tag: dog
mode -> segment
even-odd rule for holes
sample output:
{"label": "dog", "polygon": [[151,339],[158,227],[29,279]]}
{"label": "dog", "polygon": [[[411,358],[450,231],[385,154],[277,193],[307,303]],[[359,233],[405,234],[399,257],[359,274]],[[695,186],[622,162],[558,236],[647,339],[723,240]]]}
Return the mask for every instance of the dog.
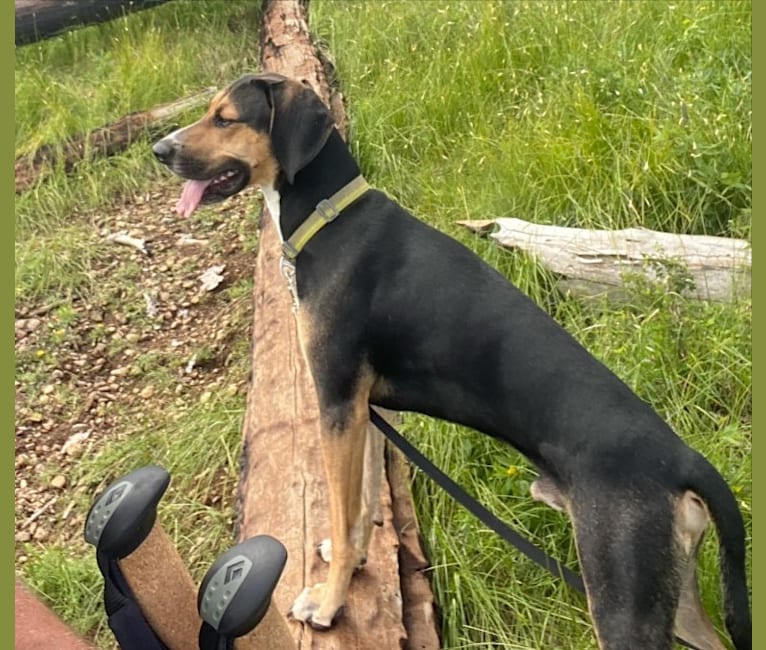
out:
{"label": "dog", "polygon": [[152,146],[157,159],[186,182],[176,210],[189,216],[199,205],[219,201],[251,185],[258,185],[283,240],[283,265],[289,273],[301,346],[316,386],[320,412],[322,448],[329,488],[332,556],[327,581],[305,590],[293,604],[292,616],[319,629],[329,628],[342,608],[354,569],[365,560],[373,520],[362,487],[372,479],[363,472],[370,404],[397,411],[411,411],[458,423],[509,443],[533,463],[541,475],[531,487],[532,497],[566,513],[571,520],[596,639],[603,650],[671,649],[675,632],[702,650],[724,648],[701,605],[696,576],[696,555],[710,518],[718,531],[726,627],[737,650],[752,648],[744,521],[724,479],[703,456],[686,445],[646,403],[521,291],[462,244],[423,223],[380,191],[369,188],[325,105],[306,83],[274,74],[245,75],[217,94],[202,119],[163,138]]}

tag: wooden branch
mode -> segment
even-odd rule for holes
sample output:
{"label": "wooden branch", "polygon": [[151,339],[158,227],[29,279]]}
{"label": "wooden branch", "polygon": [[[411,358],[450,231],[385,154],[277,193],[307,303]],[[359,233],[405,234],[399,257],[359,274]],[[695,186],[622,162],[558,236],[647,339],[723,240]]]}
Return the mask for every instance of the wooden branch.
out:
{"label": "wooden branch", "polygon": [[745,240],[710,236],[687,235],[659,232],[641,228],[606,231],[535,224],[516,218],[502,218],[493,220],[457,222],[473,231],[489,235],[505,248],[520,249],[535,255],[544,266],[561,276],[560,288],[586,298],[605,294],[616,300],[624,300],[628,297],[624,288],[626,280],[634,278],[655,283],[692,298],[726,303],[751,294],[751,244]]}
{"label": "wooden branch", "polygon": [[[279,271],[280,241],[274,224],[264,205],[255,274],[252,376],[243,428],[243,451],[238,514],[238,539],[265,533],[281,540],[288,550],[288,563],[273,598],[280,612],[287,612],[302,589],[327,579],[327,568],[316,553],[316,543],[330,535],[327,489],[320,445],[318,405],[311,377],[300,349],[290,294]],[[381,497],[384,525],[374,529],[367,565],[353,578],[344,613],[330,631],[320,632],[294,621],[290,626],[299,649],[323,649],[370,648],[392,650],[406,646],[407,633],[402,621],[402,600],[397,552],[400,543],[394,528],[390,491],[385,480]],[[305,11],[307,3],[293,0],[265,0],[261,36],[262,69],[307,81],[330,107],[342,134],[344,130],[343,101],[330,85],[327,65],[311,41]],[[433,650],[439,647],[437,643],[416,647]]]}
{"label": "wooden branch", "polygon": [[71,29],[97,23],[104,22],[120,17],[131,12],[152,8],[169,0],[15,0],[15,45],[20,46],[55,36]]}
{"label": "wooden branch", "polygon": [[169,122],[188,110],[206,103],[212,98],[215,89],[209,88],[186,98],[156,107],[147,111],[135,112],[113,123],[97,129],[87,134],[76,136],[61,146],[44,145],[31,154],[21,156],[15,160],[15,188],[17,194],[26,191],[46,176],[61,161],[68,174],[76,164],[91,155],[110,156],[125,150],[137,138],[146,133],[150,137],[167,132]]}

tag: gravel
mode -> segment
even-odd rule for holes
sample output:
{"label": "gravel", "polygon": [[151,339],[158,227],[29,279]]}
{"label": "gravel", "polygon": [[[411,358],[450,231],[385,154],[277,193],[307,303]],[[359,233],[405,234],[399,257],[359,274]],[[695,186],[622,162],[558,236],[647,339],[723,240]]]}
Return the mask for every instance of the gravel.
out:
{"label": "gravel", "polygon": [[[31,304],[17,303],[15,316],[16,378],[15,483],[17,562],[25,562],[25,544],[64,543],[73,537],[81,538],[81,514],[72,508],[76,465],[86,454],[94,454],[122,430],[132,413],[165,412],[169,395],[144,379],[147,364],[159,358],[180,361],[172,393],[176,400],[205,400],[226,381],[229,390],[246,393],[246,377],[232,387],[226,372],[230,365],[232,346],[244,338],[249,341],[252,303],[246,283],[252,279],[259,199],[255,191],[247,191],[190,219],[179,218],[173,210],[181,184],[173,180],[91,217],[101,252],[99,265],[92,270],[93,289],[86,297],[67,301],[53,295],[48,303]],[[149,255],[136,248],[107,241],[107,236],[120,231],[145,242]],[[212,267],[221,277],[205,289],[199,278]],[[226,291],[234,285],[245,287],[242,291]],[[205,350],[204,359],[198,359],[199,350]]]}

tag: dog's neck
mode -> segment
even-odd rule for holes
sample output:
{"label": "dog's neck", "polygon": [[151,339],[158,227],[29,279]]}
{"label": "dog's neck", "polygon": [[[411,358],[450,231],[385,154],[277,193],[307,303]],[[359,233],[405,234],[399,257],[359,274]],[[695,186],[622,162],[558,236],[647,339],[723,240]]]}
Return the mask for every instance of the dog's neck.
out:
{"label": "dog's neck", "polygon": [[283,240],[288,239],[313,211],[321,200],[329,198],[361,173],[359,168],[338,131],[333,129],[328,141],[315,158],[305,167],[296,174],[293,184],[289,184],[282,175],[277,182],[276,188],[271,191],[264,187],[264,194],[271,213],[275,218]]}

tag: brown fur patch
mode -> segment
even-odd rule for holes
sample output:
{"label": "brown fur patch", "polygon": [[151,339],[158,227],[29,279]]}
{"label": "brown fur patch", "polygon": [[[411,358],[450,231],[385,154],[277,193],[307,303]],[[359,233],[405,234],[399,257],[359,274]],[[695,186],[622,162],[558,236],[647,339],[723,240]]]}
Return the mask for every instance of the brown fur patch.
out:
{"label": "brown fur patch", "polygon": [[706,504],[694,491],[688,490],[679,498],[674,501],[674,534],[677,546],[677,569],[681,587],[675,618],[675,633],[691,643],[700,650],[725,650],[713,625],[702,606],[696,573],[697,555],[705,531],[710,521],[710,515]]}
{"label": "brown fur patch", "polygon": [[[175,140],[183,146],[184,157],[198,160],[213,172],[222,167],[227,159],[236,159],[248,165],[250,169],[250,178],[249,185],[259,185],[274,186],[279,169],[279,165],[273,153],[269,134],[255,131],[250,125],[238,121],[240,117],[239,109],[231,99],[228,89],[224,89],[213,98],[205,115],[199,120],[175,133]],[[225,128],[215,125],[218,118],[231,121]]]}
{"label": "brown fur patch", "polygon": [[707,506],[703,500],[692,491],[687,490],[675,503],[675,523],[674,530],[676,538],[681,548],[687,556],[696,555],[697,548],[710,521],[710,517]]}

